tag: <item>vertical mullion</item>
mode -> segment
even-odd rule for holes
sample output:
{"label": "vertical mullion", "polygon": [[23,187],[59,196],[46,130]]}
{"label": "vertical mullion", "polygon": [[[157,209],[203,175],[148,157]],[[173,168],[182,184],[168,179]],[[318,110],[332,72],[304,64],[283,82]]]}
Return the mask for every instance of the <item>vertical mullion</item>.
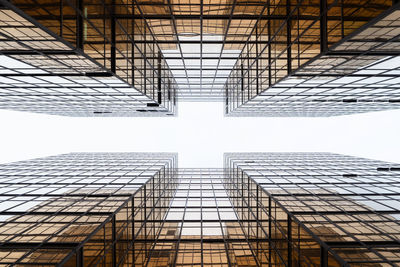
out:
{"label": "vertical mullion", "polygon": [[[132,26],[131,35],[131,41],[132,39],[131,48],[131,54],[132,52],[131,61],[132,66],[131,69],[131,78],[132,86],[136,85],[135,84],[135,21],[132,17],[131,22],[131,28]],[[133,1],[132,2],[132,7],[131,5],[132,11],[132,16],[134,16],[135,12],[135,5]]]}
{"label": "vertical mullion", "polygon": [[256,230],[257,248],[256,253],[258,258],[260,254],[261,246],[260,241],[261,237],[259,234],[262,230],[261,222],[260,221],[260,217],[261,217],[259,213],[260,213],[259,207],[261,203],[261,201],[259,201],[260,196],[259,195],[259,188],[256,184],[255,190],[256,188],[256,202],[255,200],[256,208]]}
{"label": "vertical mullion", "polygon": [[[200,235],[201,243],[201,266],[203,267],[204,265],[204,254],[203,256],[204,247],[203,236],[204,238],[203,231],[203,211],[202,200],[203,196],[202,192],[203,184],[201,178],[200,180],[200,213],[201,219],[200,223],[201,231],[200,230],[201,237]],[[214,197],[214,201],[216,202],[215,195]]]}
{"label": "vertical mullion", "polygon": [[258,24],[257,22],[256,29],[256,40],[255,44],[256,48],[256,57],[257,55],[256,64],[256,95],[260,94],[259,93],[259,60],[261,60],[261,53],[259,56],[259,46],[258,42],[259,38],[258,31]]}
{"label": "vertical mullion", "polygon": [[[341,0],[341,4],[340,8],[341,14],[341,35],[343,39],[345,37],[344,30],[344,0]],[[393,0],[395,1],[397,0]]]}
{"label": "vertical mullion", "polygon": [[155,184],[156,180],[155,179],[156,175],[160,176],[159,172],[158,174],[155,174],[152,179],[153,180],[152,185],[151,197],[152,201],[151,218],[153,220],[152,229],[152,239],[155,239],[155,223],[156,225],[155,218],[156,203],[155,198]]}
{"label": "vertical mullion", "polygon": [[76,258],[76,266],[79,267],[83,267],[84,265],[84,261],[83,246],[75,253],[77,253]]}
{"label": "vertical mullion", "polygon": [[83,50],[83,15],[82,17],[83,9],[83,0],[77,0],[76,5],[77,5],[76,16],[76,45],[77,49],[79,49]]}
{"label": "vertical mullion", "polygon": [[244,101],[244,67],[242,62],[241,64],[241,102],[243,105]]}
{"label": "vertical mullion", "polygon": [[162,102],[162,95],[161,91],[162,83],[161,70],[162,70],[161,66],[162,56],[160,49],[158,52],[158,58],[157,63],[158,69],[158,73],[157,82],[158,80],[157,87],[157,96],[158,104],[161,104]]}
{"label": "vertical mullion", "polygon": [[135,227],[135,206],[134,208],[135,200],[134,202],[135,196],[132,196],[132,200],[131,202],[132,208],[131,206],[132,220],[131,219],[132,226],[132,230],[131,228],[132,234],[132,264],[134,267],[135,261]]}
{"label": "vertical mullion", "polygon": [[116,219],[115,215],[113,215],[112,220],[112,266],[115,267],[116,267],[117,258],[116,238]]}
{"label": "vertical mullion", "polygon": [[116,27],[115,8],[116,0],[112,0],[112,3],[110,7],[110,20],[111,26],[110,24],[111,30],[111,52],[110,50],[111,58],[111,72],[116,73]]}
{"label": "vertical mullion", "polygon": [[328,265],[328,254],[326,248],[325,248],[322,246],[320,246],[320,266],[323,267],[327,267]]}
{"label": "vertical mullion", "polygon": [[[271,57],[272,57],[271,46],[272,46],[271,39],[271,20],[268,20],[267,23],[268,45],[268,80],[269,88],[272,84],[272,65],[271,67],[272,62]],[[270,16],[270,0],[268,1],[267,12],[268,16]]]}
{"label": "vertical mullion", "polygon": [[292,58],[291,49],[291,17],[290,19],[291,13],[291,0],[286,0],[286,9],[287,19],[286,23],[287,37],[287,71],[288,75],[290,75],[292,71],[292,67],[291,56]]}
{"label": "vertical mullion", "polygon": [[[247,88],[248,96],[247,101],[250,97],[249,98],[250,90],[251,85],[250,87],[250,85],[252,81],[250,76],[251,74],[251,66],[253,65],[250,65],[250,61],[251,49],[249,44],[247,47]],[[253,43],[252,45],[254,45]]]}
{"label": "vertical mullion", "polygon": [[328,48],[328,44],[327,28],[327,0],[320,0],[320,37],[320,52],[322,53],[327,52]]}
{"label": "vertical mullion", "polygon": [[[144,207],[143,208],[144,212],[143,221],[144,219],[144,224],[142,224],[142,229],[144,232],[144,240],[145,248],[146,250],[147,242],[147,183],[146,185],[145,183],[143,193],[144,191],[143,198],[143,203]],[[145,251],[145,255],[147,258],[147,251]]]}
{"label": "vertical mullion", "polygon": [[64,20],[63,15],[63,0],[60,0],[59,8],[60,16],[60,37],[63,37],[63,25],[64,23],[63,18]]}
{"label": "vertical mullion", "polygon": [[[146,40],[147,40],[146,30],[146,26],[144,22],[143,23],[143,41],[144,39],[143,46],[144,46],[143,49],[143,80],[144,94],[146,94],[147,90],[147,44]],[[154,99],[154,94],[153,97]]]}
{"label": "vertical mullion", "polygon": [[287,216],[287,224],[288,222],[287,229],[287,240],[288,238],[287,245],[288,246],[287,248],[288,258],[287,256],[288,262],[287,266],[290,267],[292,267],[292,220],[290,216],[288,214]]}
{"label": "vertical mullion", "polygon": [[[203,80],[203,75],[202,71],[203,67],[203,59],[202,61],[203,55],[203,6],[203,0],[200,0],[200,86],[200,90],[202,90]],[[216,69],[215,76],[217,75],[217,71]]]}
{"label": "vertical mullion", "polygon": [[168,80],[168,90],[167,88],[168,101],[171,101],[171,81],[169,77]]}
{"label": "vertical mullion", "polygon": [[268,239],[269,247],[268,245],[269,263],[269,267],[273,266],[272,265],[272,243],[271,239],[272,233],[272,218],[271,214],[272,210],[271,205],[272,203],[270,195],[268,198],[268,222],[269,220],[268,227]]}

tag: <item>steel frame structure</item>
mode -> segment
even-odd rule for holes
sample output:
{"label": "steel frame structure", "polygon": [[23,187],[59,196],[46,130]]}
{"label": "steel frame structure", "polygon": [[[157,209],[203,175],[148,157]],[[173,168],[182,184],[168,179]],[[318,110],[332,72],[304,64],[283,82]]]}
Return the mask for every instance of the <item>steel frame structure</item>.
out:
{"label": "steel frame structure", "polygon": [[242,228],[242,223],[238,218],[229,199],[223,183],[223,169],[178,169],[176,190],[164,219],[157,221],[162,224],[160,233],[152,239],[138,240],[134,242],[144,242],[149,243],[150,250],[146,263],[140,266],[259,266],[250,245],[249,241]]}
{"label": "steel frame structure", "polygon": [[[146,39],[148,28],[145,20],[119,20],[114,15],[117,10],[127,15],[135,11],[134,4],[116,7],[117,1],[109,2],[101,1],[94,5],[86,5],[84,1],[33,1],[1,1],[2,42],[0,42],[2,58],[5,62],[1,65],[2,71],[1,76],[2,82],[0,107],[61,115],[80,116],[152,116],[175,115],[176,95],[176,83],[157,44],[143,46],[134,39]],[[99,15],[97,19],[87,18],[91,11]]]}
{"label": "steel frame structure", "polygon": [[[143,218],[161,218],[169,204],[168,199],[172,196],[175,176],[176,155],[164,153],[73,153],[40,159],[0,165],[1,210],[0,215],[0,261],[1,265],[36,266],[119,266],[133,265],[139,255],[133,253],[135,236],[141,236],[142,225],[136,222]],[[152,206],[151,211],[145,206]]]}
{"label": "steel frame structure", "polygon": [[253,249],[261,249],[259,256],[266,266],[397,266],[400,262],[400,242],[398,233],[400,232],[400,186],[398,173],[400,165],[384,162],[327,153],[225,153],[226,180],[229,186],[228,190],[240,220],[251,220],[255,223],[246,223],[247,235],[259,240],[251,244]]}
{"label": "steel frame structure", "polygon": [[72,153],[57,156],[0,165],[0,264],[8,265],[73,266],[302,266],[398,266],[400,262],[400,188],[399,177],[400,165],[378,161],[327,153],[225,153],[225,169],[177,169],[176,155],[165,153]]}
{"label": "steel frame structure", "polygon": [[[302,1],[294,2],[283,2],[274,7],[268,7],[267,15],[277,14],[286,17],[276,21],[270,20],[258,21],[252,36],[255,41],[244,49],[225,86],[226,106],[225,114],[229,116],[331,116],[398,108],[399,97],[397,86],[398,73],[397,66],[399,51],[398,41],[400,37],[398,26],[399,6],[397,2],[387,1],[360,2],[352,6],[350,1],[316,1],[314,6]],[[310,13],[319,14],[317,18],[301,18],[303,14]],[[262,43],[263,38],[268,41]]]}
{"label": "steel frame structure", "polygon": [[[104,0],[97,2],[86,0],[17,0],[9,1],[1,0],[3,11],[1,51],[5,60],[19,60],[28,64],[16,70],[8,68],[6,64],[1,65],[0,82],[0,107],[74,116],[144,116],[174,115],[178,97],[180,101],[225,101],[227,116],[330,116],[398,108],[398,40],[399,36],[398,15],[399,3],[391,0],[357,1],[353,0],[289,1],[251,1],[243,0],[193,1],[189,0],[141,1]],[[376,64],[378,68],[371,68],[371,64]],[[385,64],[393,68],[384,68]]]}

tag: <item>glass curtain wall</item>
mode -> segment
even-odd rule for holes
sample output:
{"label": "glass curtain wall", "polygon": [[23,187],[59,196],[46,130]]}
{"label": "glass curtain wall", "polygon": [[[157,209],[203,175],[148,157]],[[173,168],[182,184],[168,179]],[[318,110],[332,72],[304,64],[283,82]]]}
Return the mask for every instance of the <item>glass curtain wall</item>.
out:
{"label": "glass curtain wall", "polygon": [[399,165],[383,162],[327,153],[239,153],[225,155],[226,173],[225,182],[231,200],[240,219],[245,225],[245,233],[259,260],[267,266],[396,266],[400,264],[399,244],[400,222],[400,200]]}
{"label": "glass curtain wall", "polygon": [[[0,18],[3,24],[0,31],[3,36],[1,52],[5,57],[29,64],[27,68],[37,68],[19,75],[2,71],[11,84],[18,82],[18,76],[31,76],[26,78],[22,77],[23,81],[32,85],[31,91],[27,91],[28,86],[24,86],[27,99],[44,101],[48,98],[53,99],[54,107],[63,98],[79,101],[82,106],[85,100],[92,100],[87,106],[99,106],[107,101],[115,101],[116,107],[109,105],[99,109],[96,114],[116,113],[120,104],[120,116],[125,112],[147,115],[160,111],[173,113],[176,102],[176,82],[146,20],[140,18],[140,13],[135,2],[113,1],[60,0],[56,1],[38,0],[17,0],[13,1],[4,1]],[[6,93],[15,92],[15,86],[7,89]],[[123,105],[133,101],[131,110]],[[37,90],[42,98],[37,99]],[[78,83],[71,89],[65,89],[72,87],[73,83]],[[104,83],[107,88],[102,88]],[[43,91],[44,86],[47,90]]]}
{"label": "glass curtain wall", "polygon": [[[399,54],[397,43],[399,33],[394,25],[398,17],[398,6],[392,1],[387,0],[367,1],[323,1],[271,1],[262,14],[266,19],[261,18],[255,25],[250,41],[246,43],[225,85],[226,107],[225,114],[237,116],[329,116],[383,109],[396,107],[392,96],[387,90],[385,95],[387,100],[392,99],[392,102],[380,106],[372,101],[366,101],[373,99],[377,102],[382,101],[377,83],[382,81],[377,77],[385,71],[357,71],[372,64],[391,59]],[[394,71],[386,82],[386,86],[395,85],[394,79],[390,84],[390,79],[398,78]],[[365,98],[367,94],[361,94],[360,87],[367,87],[370,98]],[[375,18],[376,24],[371,24]],[[352,77],[340,79],[348,76]]]}
{"label": "glass curtain wall", "polygon": [[[160,229],[160,224],[153,221],[163,218],[176,186],[175,179],[176,158],[175,154],[96,153],[80,153],[61,155],[40,159],[0,165],[0,187],[1,191],[0,216],[0,265],[34,266],[131,266],[135,263],[142,263],[143,255],[147,250],[133,241],[138,238],[152,238]],[[140,222],[147,219],[152,221],[144,226]]]}

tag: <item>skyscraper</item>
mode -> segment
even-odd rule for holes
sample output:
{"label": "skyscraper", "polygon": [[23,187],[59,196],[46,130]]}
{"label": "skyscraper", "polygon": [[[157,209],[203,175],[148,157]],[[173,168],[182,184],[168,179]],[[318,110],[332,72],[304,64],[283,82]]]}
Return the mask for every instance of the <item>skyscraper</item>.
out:
{"label": "skyscraper", "polygon": [[[7,109],[76,117],[91,116],[176,116],[179,101],[219,101],[224,104],[224,116],[315,116],[326,117],[400,108],[400,0],[71,0],[0,0],[0,109]],[[375,267],[400,266],[400,164],[396,164],[328,153],[225,153],[223,168],[178,168],[177,153],[72,153],[0,165],[0,266],[112,266],[238,266],[268,266]],[[165,136],[156,129],[153,139]]]}
{"label": "skyscraper", "polygon": [[275,5],[268,5],[266,12],[268,16],[278,18],[257,22],[253,36],[254,43],[247,43],[225,86],[227,98],[226,106],[226,114],[233,116],[331,116],[399,108],[399,101],[398,89],[399,47],[397,43],[399,39],[399,7],[395,1],[322,1],[280,1]]}
{"label": "skyscraper", "polygon": [[163,116],[176,114],[176,101],[225,101],[225,115],[232,116],[330,116],[399,108],[398,82],[399,78],[399,2],[390,0],[357,1],[353,0],[333,1],[249,1],[245,0],[191,1],[149,1],[27,0],[1,0],[0,21],[0,108],[73,116]]}
{"label": "skyscraper", "polygon": [[0,265],[79,266],[326,266],[398,266],[400,262],[400,185],[398,172],[400,165],[328,153],[229,153],[225,155],[225,169],[178,169],[175,154],[139,153],[72,153],[40,159],[0,165]]}
{"label": "skyscraper", "polygon": [[243,217],[247,236],[256,240],[252,245],[253,249],[261,252],[258,257],[266,266],[270,263],[274,266],[400,266],[400,182],[399,177],[400,165],[385,162],[328,153],[242,153],[234,154],[225,154],[226,178],[230,187],[228,191],[240,221]]}
{"label": "skyscraper", "polygon": [[[153,221],[163,218],[174,190],[176,176],[174,172],[176,167],[176,154],[139,153],[73,153],[40,159],[0,165],[1,200],[0,205],[0,265],[7,266],[15,265],[24,266],[132,266],[134,258],[141,258],[149,249],[133,242],[139,236],[152,236],[159,228],[160,224]],[[142,223],[149,219],[151,223]]]}
{"label": "skyscraper", "polygon": [[175,110],[176,84],[158,45],[139,42],[150,38],[148,26],[144,20],[118,19],[120,15],[132,15],[132,5],[123,2],[89,1],[43,1],[1,1],[0,21],[1,25],[1,80],[2,88],[0,107],[12,109],[71,116],[154,116],[174,115]]}

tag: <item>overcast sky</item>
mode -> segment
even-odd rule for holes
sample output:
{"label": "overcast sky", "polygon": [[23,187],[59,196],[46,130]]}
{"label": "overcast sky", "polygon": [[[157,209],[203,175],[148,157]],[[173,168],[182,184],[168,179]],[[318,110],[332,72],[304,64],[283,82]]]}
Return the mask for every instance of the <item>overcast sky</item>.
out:
{"label": "overcast sky", "polygon": [[400,163],[400,110],[388,111],[327,118],[235,118],[223,117],[223,103],[184,103],[179,103],[178,117],[148,118],[74,118],[1,110],[0,115],[0,159],[1,163],[71,152],[117,152],[121,151],[144,152],[179,152],[178,167],[222,167],[222,157],[224,152],[319,151],[334,152]]}

